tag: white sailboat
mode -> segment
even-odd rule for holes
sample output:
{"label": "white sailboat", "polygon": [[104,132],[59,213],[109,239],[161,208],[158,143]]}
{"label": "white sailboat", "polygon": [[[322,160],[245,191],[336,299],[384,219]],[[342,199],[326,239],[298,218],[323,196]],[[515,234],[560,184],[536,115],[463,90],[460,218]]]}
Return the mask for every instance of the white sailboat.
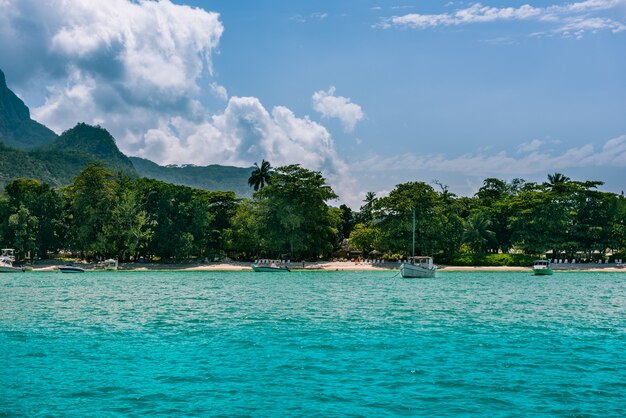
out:
{"label": "white sailboat", "polygon": [[415,216],[415,208],[413,208],[413,225],[412,248],[412,256],[405,262],[400,265],[400,273],[403,278],[433,278],[436,274],[437,266],[434,265],[432,257],[426,256],[415,256],[415,231],[416,227]]}

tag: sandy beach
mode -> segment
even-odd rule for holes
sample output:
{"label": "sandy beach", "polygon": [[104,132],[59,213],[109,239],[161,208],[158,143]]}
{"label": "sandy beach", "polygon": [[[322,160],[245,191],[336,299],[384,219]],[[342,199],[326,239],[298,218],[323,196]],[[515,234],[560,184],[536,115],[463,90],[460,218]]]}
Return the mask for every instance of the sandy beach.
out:
{"label": "sandy beach", "polygon": [[[252,271],[252,262],[218,262],[202,264],[196,264],[120,263],[119,270],[124,271],[233,271]],[[399,263],[393,262],[374,264],[362,262],[338,261],[321,261],[317,262],[290,263],[291,270],[306,271],[391,271],[399,269]],[[599,265],[595,264],[564,264],[560,265],[552,265],[552,269],[558,271],[618,272],[626,272],[626,268],[612,264]],[[439,271],[456,271],[499,272],[530,271],[531,267],[503,266],[447,266],[439,265]],[[44,265],[35,265],[33,271],[41,272],[57,270],[61,263],[52,262]],[[76,265],[84,268],[88,271],[103,270],[98,264],[76,263]]]}

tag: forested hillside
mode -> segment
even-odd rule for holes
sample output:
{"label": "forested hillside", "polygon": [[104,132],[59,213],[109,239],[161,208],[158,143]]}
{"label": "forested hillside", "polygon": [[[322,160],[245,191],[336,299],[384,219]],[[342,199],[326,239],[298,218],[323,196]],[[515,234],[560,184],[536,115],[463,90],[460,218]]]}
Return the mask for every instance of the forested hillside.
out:
{"label": "forested hillside", "polygon": [[245,197],[251,197],[252,192],[247,183],[252,168],[244,168],[238,167],[217,165],[201,166],[190,165],[178,166],[161,166],[149,160],[136,157],[129,157],[137,172],[140,176],[159,180],[179,185],[185,185],[193,188],[216,191],[234,191],[238,196]]}

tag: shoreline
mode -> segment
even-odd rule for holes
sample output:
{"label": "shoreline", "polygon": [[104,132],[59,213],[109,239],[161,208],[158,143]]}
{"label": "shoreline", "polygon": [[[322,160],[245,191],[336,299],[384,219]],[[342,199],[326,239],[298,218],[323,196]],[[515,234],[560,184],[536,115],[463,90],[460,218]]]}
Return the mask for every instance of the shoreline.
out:
{"label": "shoreline", "polygon": [[[252,262],[215,262],[214,263],[194,264],[120,263],[119,271],[137,272],[148,271],[221,271],[225,272],[232,271],[252,271]],[[399,263],[384,263],[380,264],[360,263],[345,261],[317,261],[319,262],[290,263],[291,271],[395,271],[399,270]],[[552,265],[553,271],[574,272],[626,272],[626,268],[612,264],[601,265],[595,264]],[[447,271],[502,272],[530,272],[532,267],[504,266],[440,266],[438,271]],[[33,272],[56,271],[62,263],[51,263],[43,266],[33,266]],[[75,263],[89,272],[105,271],[99,265],[86,263]]]}

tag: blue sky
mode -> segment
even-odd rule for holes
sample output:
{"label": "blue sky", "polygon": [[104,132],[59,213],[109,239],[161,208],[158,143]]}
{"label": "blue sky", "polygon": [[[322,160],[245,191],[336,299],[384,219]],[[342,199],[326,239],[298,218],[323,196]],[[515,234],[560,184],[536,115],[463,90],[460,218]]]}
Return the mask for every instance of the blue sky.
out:
{"label": "blue sky", "polygon": [[366,190],[385,194],[401,181],[440,179],[458,194],[473,194],[485,177],[542,179],[556,170],[572,177],[605,180],[607,190],[622,191],[626,172],[626,0],[437,2],[433,1],[216,1],[134,2],[112,0],[106,5],[75,0],[48,6],[34,0],[0,2],[0,36],[16,41],[0,45],[0,64],[10,84],[33,110],[33,116],[59,132],[80,121],[101,124],[113,133],[123,151],[162,163],[227,164],[246,166],[265,157],[276,165],[295,162],[324,172],[344,201],[357,208]]}

